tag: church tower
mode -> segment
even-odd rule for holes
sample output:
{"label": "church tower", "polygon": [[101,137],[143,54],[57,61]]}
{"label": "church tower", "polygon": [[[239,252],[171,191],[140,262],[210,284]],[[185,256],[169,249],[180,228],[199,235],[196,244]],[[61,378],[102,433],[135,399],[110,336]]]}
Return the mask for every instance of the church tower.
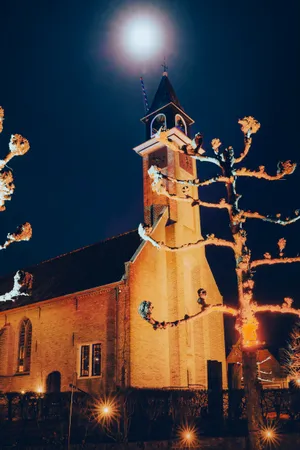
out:
{"label": "church tower", "polygon": [[[131,289],[130,312],[131,371],[130,384],[139,387],[182,387],[195,386],[206,388],[208,384],[208,360],[218,361],[222,365],[223,387],[227,385],[223,315],[217,311],[194,322],[188,322],[178,327],[162,331],[154,331],[146,322],[136,323],[133,317],[141,300],[150,300],[154,306],[153,316],[157,320],[175,320],[199,311],[197,300],[197,290],[202,287],[208,291],[208,303],[215,304],[223,302],[205,255],[205,250],[190,248],[180,252],[166,252],[153,248],[148,241],[132,261],[131,278],[133,285]],[[177,142],[180,146],[191,143],[191,125],[195,122],[183,109],[170,82],[167,72],[164,72],[150,108],[146,116],[141,119],[146,129],[146,141],[133,149],[143,158],[144,215],[144,223],[152,227],[154,239],[165,242],[169,246],[180,246],[201,239],[200,211],[198,206],[192,207],[190,203],[176,201],[152,191],[148,170],[153,165],[158,166],[165,174],[178,179],[197,179],[196,161],[183,153],[175,152],[159,141],[156,134],[161,127],[166,128],[169,140]],[[166,187],[169,192],[180,196],[188,194],[197,199],[198,191],[197,187],[180,185],[167,182]],[[141,349],[147,346],[148,361],[144,357]],[[138,373],[143,373],[142,379]]]}

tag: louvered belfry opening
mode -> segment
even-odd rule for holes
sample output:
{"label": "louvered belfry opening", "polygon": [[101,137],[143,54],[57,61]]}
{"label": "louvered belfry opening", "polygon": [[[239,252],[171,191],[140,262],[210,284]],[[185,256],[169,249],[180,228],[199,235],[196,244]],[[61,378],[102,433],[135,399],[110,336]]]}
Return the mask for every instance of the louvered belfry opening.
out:
{"label": "louvered belfry opening", "polygon": [[29,319],[23,319],[20,328],[19,340],[18,363],[17,372],[21,373],[30,371],[31,343],[32,343],[32,325]]}

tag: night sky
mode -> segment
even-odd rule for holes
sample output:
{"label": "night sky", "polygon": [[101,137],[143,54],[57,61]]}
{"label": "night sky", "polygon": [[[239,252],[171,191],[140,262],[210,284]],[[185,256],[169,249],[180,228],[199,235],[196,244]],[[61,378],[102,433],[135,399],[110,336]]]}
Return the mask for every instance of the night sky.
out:
{"label": "night sky", "polygon": [[[300,36],[297,0],[288,1],[288,6],[281,2],[272,0],[246,2],[217,0],[205,2],[195,0],[131,1],[102,0],[94,1],[8,0],[1,3],[0,18],[1,40],[0,103],[5,109],[4,131],[0,137],[1,157],[5,155],[10,133],[21,133],[30,140],[30,153],[11,161],[16,185],[15,193],[1,217],[0,237],[3,242],[8,231],[14,231],[18,224],[29,221],[33,228],[33,239],[28,243],[21,243],[0,254],[2,275],[135,228],[142,219],[142,180],[141,159],[131,149],[144,141],[144,129],[139,120],[144,114],[139,78],[143,74],[148,96],[152,99],[161,77],[161,65],[165,54],[169,68],[169,77],[185,110],[195,121],[194,132],[201,131],[204,135],[208,155],[210,139],[218,136],[225,145],[242,148],[243,138],[237,119],[251,114],[263,125],[254,139],[252,151],[245,161],[250,169],[265,165],[269,173],[275,173],[277,161],[289,159],[300,162],[299,124]],[[283,217],[300,207],[300,167],[288,180],[271,183],[253,179],[239,183],[238,192],[243,194],[241,206],[264,213],[283,212]],[[138,60],[130,57],[121,41],[121,32],[124,21],[137,13],[157,15],[167,37],[162,49],[155,56]],[[279,302],[286,296],[294,297],[296,306],[300,307],[299,281],[300,264],[257,269],[256,297],[263,302]],[[300,221],[285,228],[253,220],[247,227],[254,256],[260,257],[267,251],[276,256],[278,238],[287,237],[286,256],[300,254]],[[234,303],[236,298],[232,256],[230,250],[217,248],[208,250],[208,257],[225,301]],[[283,345],[292,320],[274,316],[271,321],[264,319],[261,338],[274,345]],[[214,233],[221,237],[230,236],[225,213],[202,210],[201,215],[203,235]],[[224,196],[223,187],[202,188],[202,199],[217,200]],[[204,163],[200,169],[200,176],[206,178],[213,174],[215,169]]]}

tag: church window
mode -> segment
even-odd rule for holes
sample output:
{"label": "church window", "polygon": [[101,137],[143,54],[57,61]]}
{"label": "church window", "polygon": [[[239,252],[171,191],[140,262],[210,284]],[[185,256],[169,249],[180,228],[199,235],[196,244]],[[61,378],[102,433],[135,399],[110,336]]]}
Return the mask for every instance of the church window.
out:
{"label": "church window", "polygon": [[92,343],[90,344],[85,344],[80,346],[80,377],[88,377],[101,376],[101,343]]}
{"label": "church window", "polygon": [[22,373],[28,373],[30,370],[31,347],[32,339],[32,325],[29,319],[25,319],[21,322],[19,336],[18,360],[17,368],[17,372]]}
{"label": "church window", "polygon": [[156,133],[160,130],[161,127],[166,128],[167,126],[166,122],[166,118],[165,114],[159,114],[153,118],[151,122],[150,129],[151,137],[154,137]]}
{"label": "church window", "polygon": [[177,114],[176,115],[175,120],[175,124],[176,128],[177,128],[184,133],[187,134],[187,127],[185,122],[181,115]]}

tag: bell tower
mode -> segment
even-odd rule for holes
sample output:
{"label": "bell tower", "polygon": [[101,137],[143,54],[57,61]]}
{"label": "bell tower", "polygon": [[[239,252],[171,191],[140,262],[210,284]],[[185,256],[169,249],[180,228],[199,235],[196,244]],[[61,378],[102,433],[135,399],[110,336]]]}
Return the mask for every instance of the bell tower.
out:
{"label": "bell tower", "polygon": [[[170,221],[179,222],[181,217],[184,224],[191,228],[200,227],[199,220],[199,208],[192,210],[190,205],[184,204],[179,205],[174,201],[151,191],[151,180],[148,174],[149,168],[154,165],[160,168],[167,175],[172,177],[193,179],[196,178],[196,161],[182,153],[174,153],[168,146],[161,144],[156,136],[160,129],[164,129],[168,130],[168,137],[176,142],[181,146],[190,143],[191,126],[194,122],[192,118],[184,111],[179,101],[166,71],[164,71],[159,85],[151,105],[147,113],[141,120],[144,123],[146,131],[146,142],[134,149],[139,154],[143,157],[144,213],[144,222],[148,225],[153,226],[156,221],[166,207],[168,208]],[[193,194],[198,199],[197,189],[191,187],[183,186],[177,187],[171,183],[167,183],[167,187],[170,193],[179,195],[183,193]]]}
{"label": "bell tower", "polygon": [[[163,173],[173,178],[184,180],[197,178],[196,160],[184,153],[174,151],[168,143],[175,142],[181,147],[191,143],[191,125],[195,122],[183,109],[170,82],[167,72],[164,71],[156,93],[146,116],[141,119],[146,129],[146,141],[133,149],[143,159],[144,223],[152,227],[154,240],[161,241],[174,248],[201,240],[200,208],[188,202],[176,200],[152,191],[152,180],[148,173],[149,168],[154,165],[160,168]],[[207,360],[217,361],[222,364],[223,386],[226,386],[226,365],[223,314],[214,312],[196,321],[187,323],[181,326],[157,333],[146,323],[131,324],[131,342],[133,350],[131,357],[134,367],[143,367],[143,379],[132,368],[131,377],[133,385],[152,387],[170,386],[183,387],[195,385],[204,388],[208,383]],[[131,290],[131,305],[133,318],[142,299],[150,300],[154,304],[156,320],[175,320],[199,311],[197,300],[197,289],[202,288],[207,289],[210,304],[223,303],[205,254],[205,249],[190,247],[180,252],[170,252],[158,251],[147,241],[138,257],[131,276],[136,281]],[[195,199],[199,199],[197,187],[165,181],[166,190],[180,198],[188,194]],[[151,357],[147,362],[139,351],[141,341],[150,349]],[[158,133],[161,129],[166,130],[167,140],[160,141]],[[152,364],[158,364],[160,369],[156,375]]]}
{"label": "bell tower", "polygon": [[152,138],[162,126],[168,129],[175,127],[188,136],[190,136],[190,127],[194,122],[192,118],[187,115],[180,104],[166,71],[164,71],[159,85],[150,108],[147,112],[147,115],[140,120],[146,125],[146,140]]}

